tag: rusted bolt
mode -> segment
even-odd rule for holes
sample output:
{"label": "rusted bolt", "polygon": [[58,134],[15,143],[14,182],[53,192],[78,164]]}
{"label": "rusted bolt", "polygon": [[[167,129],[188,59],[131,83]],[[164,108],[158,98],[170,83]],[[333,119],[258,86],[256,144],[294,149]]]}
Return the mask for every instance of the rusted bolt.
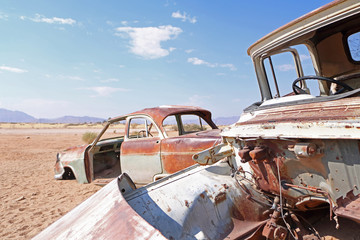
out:
{"label": "rusted bolt", "polygon": [[197,154],[193,156],[194,159],[198,159],[198,155]]}
{"label": "rusted bolt", "polygon": [[294,149],[294,151],[297,157],[310,157],[316,155],[318,147],[313,143],[301,143],[303,142],[295,144]]}

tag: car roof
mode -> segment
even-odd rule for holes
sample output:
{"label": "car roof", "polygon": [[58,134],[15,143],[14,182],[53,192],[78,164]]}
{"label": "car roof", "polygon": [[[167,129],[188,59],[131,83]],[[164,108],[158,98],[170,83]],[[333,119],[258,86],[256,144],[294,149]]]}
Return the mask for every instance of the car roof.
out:
{"label": "car roof", "polygon": [[336,0],[306,14],[299,18],[292,21],[261,38],[248,48],[247,52],[252,58],[257,57],[269,51],[273,51],[280,48],[285,45],[290,45],[289,42],[293,45],[298,44],[311,37],[315,30],[348,17],[356,14],[360,12],[360,0]]}
{"label": "car roof", "polygon": [[210,123],[213,123],[211,119],[211,112],[205,109],[198,107],[190,106],[168,105],[164,105],[158,107],[148,108],[128,114],[112,118],[107,121],[112,122],[119,121],[125,119],[130,116],[142,115],[146,115],[152,118],[157,124],[161,125],[161,124],[165,118],[171,115],[180,114],[196,114],[200,116]]}

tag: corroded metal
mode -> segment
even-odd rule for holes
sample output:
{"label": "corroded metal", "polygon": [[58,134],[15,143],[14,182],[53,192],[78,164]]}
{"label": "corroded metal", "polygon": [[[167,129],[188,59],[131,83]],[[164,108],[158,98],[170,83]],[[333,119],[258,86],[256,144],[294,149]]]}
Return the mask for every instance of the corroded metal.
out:
{"label": "corroded metal", "polygon": [[[146,184],[190,166],[196,163],[192,159],[192,155],[198,152],[208,148],[220,142],[219,130],[212,120],[210,111],[197,107],[185,106],[161,106],[154,108],[149,108],[129,114],[109,119],[105,126],[92,144],[68,149],[58,154],[58,158],[55,167],[55,179],[62,179],[66,169],[74,173],[75,177],[79,183],[87,183],[92,182],[96,177],[94,172],[101,172],[107,168],[114,169],[109,178],[115,177],[122,172],[128,173],[136,184]],[[172,115],[182,115],[192,114],[205,120],[212,130],[197,132],[186,134],[176,137],[168,137],[163,126],[164,119]],[[158,131],[159,135],[150,137],[146,134],[143,136],[130,137],[130,133],[128,134],[130,122],[134,118],[143,118],[152,123],[153,129]],[[111,124],[115,124],[119,121],[126,121],[124,136],[111,139],[100,140]],[[182,128],[182,121],[177,125]]]}
{"label": "corroded metal", "polygon": [[132,181],[126,176],[121,176],[107,185],[38,235],[34,239],[58,239],[189,239],[233,239],[243,236],[247,236],[265,224],[268,217],[266,204],[261,203],[261,194],[253,189],[249,182],[231,177],[231,169],[227,163],[218,163],[220,164],[205,167],[196,165],[134,191]]}

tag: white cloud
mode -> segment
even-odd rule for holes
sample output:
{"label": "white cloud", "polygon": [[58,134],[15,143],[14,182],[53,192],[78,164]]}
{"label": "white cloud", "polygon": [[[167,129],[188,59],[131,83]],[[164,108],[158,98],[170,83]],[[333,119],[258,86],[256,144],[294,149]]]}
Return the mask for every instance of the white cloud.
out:
{"label": "white cloud", "polygon": [[195,50],[193,49],[189,49],[184,51],[187,53],[188,53],[188,54],[193,52]]}
{"label": "white cloud", "polygon": [[[51,24],[62,24],[73,25],[77,22],[76,21],[70,18],[62,18],[56,17],[48,18],[44,16],[36,13],[34,18],[27,18],[34,22],[41,22]],[[21,15],[20,19],[24,20],[28,17],[22,16]]]}
{"label": "white cloud", "polygon": [[182,29],[168,25],[166,26],[137,28],[133,27],[120,27],[116,29],[117,33],[116,36],[124,37],[122,33],[127,33],[131,39],[130,42],[131,47],[130,48],[132,53],[148,59],[154,59],[164,57],[168,55],[170,51],[175,48],[165,49],[161,47],[161,42],[170,40],[176,38],[182,31]]}
{"label": "white cloud", "polygon": [[232,71],[236,71],[238,69],[232,64],[219,64],[219,66],[224,68],[228,68]]}
{"label": "white cloud", "polygon": [[7,21],[8,19],[8,15],[5,14],[0,12],[0,20],[4,20]]}
{"label": "white cloud", "polygon": [[119,82],[120,80],[116,78],[110,78],[108,79],[102,80],[100,81],[104,83],[113,82]]}
{"label": "white cloud", "polygon": [[204,65],[212,68],[217,67],[228,68],[232,71],[236,71],[238,69],[232,64],[224,64],[214,63],[210,63],[198,58],[194,57],[193,58],[189,58],[188,57],[187,62],[194,64],[192,65]]}
{"label": "white cloud", "polygon": [[185,12],[184,11],[182,15],[180,12],[181,11],[177,11],[172,13],[172,17],[175,18],[181,19],[181,21],[186,22],[184,21],[189,21],[189,22],[194,24],[194,23],[198,22],[197,21],[196,17],[190,17],[190,15],[189,15]]}
{"label": "white cloud", "polygon": [[0,66],[0,70],[11,72],[16,73],[24,73],[28,71],[23,69],[12,67],[4,66]]}
{"label": "white cloud", "polygon": [[209,67],[216,67],[216,65],[214,64],[212,64],[201,59],[194,57],[192,58],[188,58],[187,62],[191,63],[195,65],[205,65]]}
{"label": "white cloud", "polygon": [[84,79],[78,76],[65,76],[65,78],[67,78],[71,80],[80,81],[84,81]]}
{"label": "white cloud", "polygon": [[194,106],[200,106],[204,105],[205,102],[207,102],[209,101],[207,100],[211,98],[208,96],[201,96],[196,94],[194,95],[189,97],[187,103],[186,101],[185,105]]}
{"label": "white cloud", "polygon": [[295,68],[295,66],[290,64],[285,64],[277,66],[278,70],[284,72],[292,70],[296,69]]}
{"label": "white cloud", "polygon": [[97,94],[92,96],[92,97],[105,96],[109,96],[113,93],[118,92],[124,92],[131,91],[128,89],[120,88],[116,88],[104,86],[100,86],[98,87],[94,87],[84,88],[84,89],[92,91],[96,93]]}

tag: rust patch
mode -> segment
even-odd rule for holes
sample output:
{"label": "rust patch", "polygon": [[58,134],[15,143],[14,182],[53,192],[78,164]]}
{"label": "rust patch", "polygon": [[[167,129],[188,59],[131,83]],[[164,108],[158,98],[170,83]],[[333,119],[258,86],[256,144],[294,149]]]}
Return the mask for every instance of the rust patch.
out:
{"label": "rust patch", "polygon": [[190,205],[188,201],[186,199],[185,201],[185,206],[189,208]]}
{"label": "rust patch", "polygon": [[355,196],[351,190],[346,196],[347,197],[337,199],[337,202],[338,206],[334,211],[336,215],[343,217],[348,218],[357,222],[360,223],[360,195]]}
{"label": "rust patch", "polygon": [[217,205],[222,202],[226,200],[227,196],[226,198],[226,193],[224,192],[220,192],[215,198],[215,204]]}

